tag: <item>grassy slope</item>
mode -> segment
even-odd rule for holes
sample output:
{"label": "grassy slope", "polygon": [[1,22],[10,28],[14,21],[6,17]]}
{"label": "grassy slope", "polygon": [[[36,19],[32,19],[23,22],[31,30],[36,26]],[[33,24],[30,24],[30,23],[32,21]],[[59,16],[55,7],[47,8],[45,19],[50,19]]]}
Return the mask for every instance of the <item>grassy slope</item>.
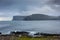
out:
{"label": "grassy slope", "polygon": [[43,37],[39,38],[35,38],[23,37],[17,37],[17,39],[15,40],[58,40],[52,37],[46,37],[48,38]]}

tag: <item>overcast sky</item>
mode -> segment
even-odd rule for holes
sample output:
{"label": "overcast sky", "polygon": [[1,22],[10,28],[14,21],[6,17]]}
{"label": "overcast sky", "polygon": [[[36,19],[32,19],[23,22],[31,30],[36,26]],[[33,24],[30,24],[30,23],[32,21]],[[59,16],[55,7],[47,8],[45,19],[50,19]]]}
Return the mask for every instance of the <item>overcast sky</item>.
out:
{"label": "overcast sky", "polygon": [[59,17],[60,13],[60,0],[0,0],[0,17],[11,17],[15,15],[25,15],[38,14],[44,14],[56,16],[58,15]]}

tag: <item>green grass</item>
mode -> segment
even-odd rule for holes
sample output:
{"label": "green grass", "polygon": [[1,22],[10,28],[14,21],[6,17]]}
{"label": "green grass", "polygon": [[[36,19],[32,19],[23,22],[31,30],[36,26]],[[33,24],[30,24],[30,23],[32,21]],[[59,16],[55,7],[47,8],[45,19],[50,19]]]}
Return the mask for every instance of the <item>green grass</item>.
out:
{"label": "green grass", "polygon": [[46,38],[31,38],[25,37],[27,38],[19,38],[16,40],[46,40]]}
{"label": "green grass", "polygon": [[57,40],[54,38],[50,37],[44,38],[46,37],[36,38],[31,37],[33,38],[27,37],[17,37],[16,40]]}

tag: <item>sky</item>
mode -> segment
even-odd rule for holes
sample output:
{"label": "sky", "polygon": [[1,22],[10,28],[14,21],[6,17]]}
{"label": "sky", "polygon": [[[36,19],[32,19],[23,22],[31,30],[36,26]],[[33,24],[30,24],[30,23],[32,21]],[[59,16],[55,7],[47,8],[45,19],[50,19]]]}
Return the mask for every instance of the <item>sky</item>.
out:
{"label": "sky", "polygon": [[44,14],[54,16],[60,16],[60,0],[0,0],[0,20],[11,20],[13,16],[20,15],[24,16],[34,14]]}

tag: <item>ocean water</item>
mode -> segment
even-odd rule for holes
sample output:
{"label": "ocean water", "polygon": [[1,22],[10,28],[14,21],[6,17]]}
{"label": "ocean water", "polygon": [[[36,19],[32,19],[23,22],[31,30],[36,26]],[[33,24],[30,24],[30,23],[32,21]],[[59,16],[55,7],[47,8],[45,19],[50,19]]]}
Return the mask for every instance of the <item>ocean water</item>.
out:
{"label": "ocean water", "polygon": [[60,33],[60,20],[46,20],[44,21],[0,21],[0,32],[4,33],[8,33],[12,31],[24,31],[37,32],[50,33]]}

